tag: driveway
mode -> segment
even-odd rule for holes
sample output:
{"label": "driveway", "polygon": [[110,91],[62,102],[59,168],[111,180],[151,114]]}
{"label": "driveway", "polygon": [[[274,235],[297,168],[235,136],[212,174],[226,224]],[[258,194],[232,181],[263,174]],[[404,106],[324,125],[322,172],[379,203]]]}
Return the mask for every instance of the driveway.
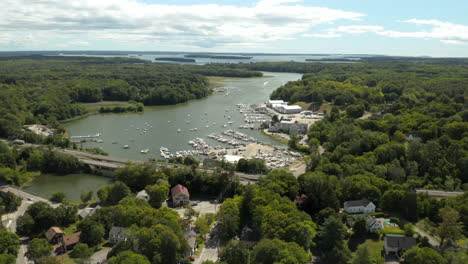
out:
{"label": "driveway", "polygon": [[[215,214],[219,208],[219,204],[214,203],[214,201],[198,200],[191,200],[191,205],[194,210],[198,212],[202,215],[208,213],[213,213]],[[172,208],[182,217],[184,217],[185,208]]]}
{"label": "driveway", "polygon": [[111,250],[111,248],[107,248],[103,249],[94,253],[91,257],[88,263],[91,264],[95,264],[100,263],[105,260],[106,260],[107,256],[107,255]]}

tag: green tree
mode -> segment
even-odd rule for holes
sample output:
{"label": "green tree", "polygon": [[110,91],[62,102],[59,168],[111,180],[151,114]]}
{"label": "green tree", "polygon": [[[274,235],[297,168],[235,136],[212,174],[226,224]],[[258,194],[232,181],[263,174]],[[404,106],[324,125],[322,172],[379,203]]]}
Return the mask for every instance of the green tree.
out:
{"label": "green tree", "polygon": [[33,234],[34,232],[35,222],[33,218],[28,214],[25,214],[17,218],[16,224],[17,232],[20,235],[25,236],[29,236]]}
{"label": "green tree", "polygon": [[454,209],[449,207],[439,209],[439,216],[442,220],[437,229],[437,232],[441,239],[441,243],[442,245],[445,239],[450,238],[454,241],[462,237],[463,224],[459,220],[460,216],[458,212]]}
{"label": "green tree", "polygon": [[360,237],[362,237],[367,234],[368,230],[369,231],[365,218],[361,217],[354,222],[353,226],[353,230],[354,234]]}
{"label": "green tree", "polygon": [[111,264],[151,264],[151,263],[146,257],[131,251],[124,251],[113,257],[109,259],[108,263]]}
{"label": "green tree", "polygon": [[230,240],[226,245],[226,246],[221,249],[219,257],[221,261],[225,261],[228,264],[248,264],[249,260],[249,254],[248,250],[244,244],[238,240]]}
{"label": "green tree", "polygon": [[28,245],[28,249],[25,255],[28,259],[35,261],[42,257],[49,256],[52,252],[53,247],[46,239],[42,239],[34,238],[36,239],[31,240]]}
{"label": "green tree", "polygon": [[288,243],[278,239],[271,240],[267,239],[263,239],[255,245],[252,251],[251,263],[260,264],[287,263],[294,263],[303,264],[307,263],[310,259],[310,255],[301,247],[295,243]]}
{"label": "green tree", "polygon": [[57,203],[62,203],[65,199],[66,196],[64,192],[62,191],[57,191],[59,192],[54,192],[51,197],[50,200]]}
{"label": "green tree", "polygon": [[371,259],[369,250],[367,246],[363,244],[362,244],[360,245],[359,245],[357,250],[352,260],[352,264],[372,264],[374,263]]}
{"label": "green tree", "polygon": [[162,204],[167,198],[169,194],[169,186],[167,183],[159,184],[151,185],[147,186],[145,189],[150,197],[149,202],[154,208],[159,208],[163,205]]}
{"label": "green tree", "polygon": [[40,258],[35,261],[36,264],[62,264],[62,263],[57,257],[51,256],[45,256]]}
{"label": "green tree", "polygon": [[15,255],[7,254],[0,254],[0,263],[3,264],[9,264],[16,263],[16,257]]}
{"label": "green tree", "polygon": [[92,190],[90,191],[82,191],[81,196],[80,194],[80,198],[83,203],[86,203],[92,200],[93,195],[93,191]]}
{"label": "green tree", "polygon": [[79,263],[83,263],[92,256],[93,252],[94,251],[90,248],[89,248],[87,244],[82,243],[78,243],[78,244],[74,246],[73,250],[70,254],[71,257],[75,259],[79,259]]}
{"label": "green tree", "polygon": [[10,254],[16,256],[18,252],[19,246],[19,237],[14,233],[9,232],[5,230],[0,230],[0,254]]}
{"label": "green tree", "polygon": [[232,198],[227,198],[220,207],[220,209],[217,215],[218,224],[221,235],[223,239],[228,240],[235,236],[238,232],[240,227],[240,212],[237,200]]}
{"label": "green tree", "polygon": [[402,257],[404,260],[403,264],[446,264],[447,260],[436,251],[433,249],[425,247],[426,248],[413,247],[405,252]]}
{"label": "green tree", "polygon": [[342,223],[334,216],[329,216],[325,221],[323,225],[319,227],[319,231],[317,235],[317,246],[323,254],[324,258],[335,263],[346,263],[349,259],[351,255],[349,250],[344,242],[345,229]]}
{"label": "green tree", "polygon": [[95,221],[89,219],[85,219],[85,220],[81,222],[77,225],[77,229],[82,232],[81,233],[81,237],[80,238],[82,242],[87,244],[87,245],[92,247],[98,245],[102,240],[105,234],[105,230],[102,224],[99,223]]}
{"label": "green tree", "polygon": [[295,198],[299,191],[300,187],[296,177],[292,174],[284,170],[275,170],[262,177],[261,176],[259,182],[260,186],[262,186],[275,192],[283,196],[286,196],[292,199]]}

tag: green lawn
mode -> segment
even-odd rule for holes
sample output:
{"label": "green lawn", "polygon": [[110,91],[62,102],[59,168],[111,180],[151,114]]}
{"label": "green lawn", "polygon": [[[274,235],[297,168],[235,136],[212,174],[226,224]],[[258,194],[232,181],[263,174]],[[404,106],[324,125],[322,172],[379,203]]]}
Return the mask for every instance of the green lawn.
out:
{"label": "green lawn", "polygon": [[383,232],[385,234],[404,234],[404,230],[401,229],[397,226],[399,225],[394,224],[394,226],[392,226],[386,223],[384,223],[384,227]]}
{"label": "green lawn", "polygon": [[126,107],[130,106],[131,104],[125,101],[100,101],[102,102],[90,103],[81,103],[81,104],[84,108],[90,112],[98,112],[101,107],[113,107],[117,106]]}
{"label": "green lawn", "polygon": [[383,263],[383,258],[381,255],[381,250],[382,252],[384,242],[381,240],[377,240],[367,239],[364,243],[364,244],[369,250],[370,256],[374,263]]}
{"label": "green lawn", "polygon": [[65,235],[69,235],[75,233],[77,231],[76,227],[76,223],[75,223],[64,229],[63,228],[63,233],[64,231]]}

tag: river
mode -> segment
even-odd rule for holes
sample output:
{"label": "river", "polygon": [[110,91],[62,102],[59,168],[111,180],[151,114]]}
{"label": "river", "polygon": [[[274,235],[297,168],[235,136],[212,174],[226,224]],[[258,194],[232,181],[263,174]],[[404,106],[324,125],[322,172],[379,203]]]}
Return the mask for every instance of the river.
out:
{"label": "river", "polygon": [[[272,91],[287,82],[300,79],[302,75],[293,73],[276,73],[264,72],[265,77],[259,78],[240,78],[226,79],[222,81],[228,91],[224,93],[216,93],[206,98],[176,105],[166,106],[145,107],[144,113],[138,114],[131,113],[125,114],[100,114],[73,121],[65,124],[70,135],[85,135],[102,133],[103,143],[91,142],[84,143],[82,147],[100,147],[112,156],[138,160],[146,160],[150,158],[161,159],[159,149],[162,145],[173,151],[193,149],[187,142],[198,137],[205,139],[208,144],[216,146],[221,144],[205,136],[211,133],[219,133],[230,128],[256,138],[263,143],[275,145],[281,144],[264,135],[258,130],[238,129],[239,125],[245,124],[243,116],[238,110],[237,103],[256,104],[267,101]],[[36,193],[49,196],[56,191],[64,191],[70,201],[78,202],[82,191],[96,190],[100,187],[110,182],[109,178],[86,174],[71,174],[63,176],[43,174],[34,179],[27,189]],[[141,154],[140,149],[151,149],[147,154]],[[198,128],[198,131],[190,131],[191,128]],[[123,145],[129,145],[129,149],[124,149]],[[233,120],[233,125],[227,123]],[[146,128],[147,133],[141,132]],[[222,126],[227,124],[226,128]]]}
{"label": "river", "polygon": [[[198,137],[202,138],[210,145],[216,146],[221,144],[205,136],[211,133],[220,133],[230,128],[253,137],[264,143],[277,145],[278,143],[257,130],[243,129],[238,129],[239,125],[245,124],[243,115],[238,111],[237,103],[250,104],[257,104],[267,101],[272,91],[287,82],[300,79],[302,74],[288,73],[275,73],[265,72],[264,75],[271,77],[255,78],[242,78],[226,79],[222,81],[228,92],[224,93],[216,93],[203,99],[195,100],[181,104],[166,106],[145,107],[144,113],[140,114],[131,113],[125,114],[103,114],[95,115],[64,124],[71,136],[95,134],[102,133],[101,139],[103,143],[91,142],[83,143],[82,147],[100,147],[112,156],[126,158],[134,160],[145,160],[149,158],[161,159],[159,149],[163,146],[173,152],[193,149],[187,142]],[[147,154],[140,154],[141,149],[150,149]],[[189,130],[197,127],[197,132]],[[128,145],[129,149],[124,149],[123,145]],[[233,124],[227,124],[230,120]],[[142,131],[146,129],[146,134]]]}

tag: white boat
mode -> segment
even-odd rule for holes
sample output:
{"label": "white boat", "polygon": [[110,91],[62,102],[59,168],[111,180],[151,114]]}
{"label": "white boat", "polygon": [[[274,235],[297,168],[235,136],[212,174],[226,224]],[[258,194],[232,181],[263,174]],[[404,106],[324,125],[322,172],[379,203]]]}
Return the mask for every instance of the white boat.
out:
{"label": "white boat", "polygon": [[129,145],[124,145],[123,147],[124,149],[128,149],[129,147]]}
{"label": "white boat", "polygon": [[209,125],[206,125],[206,128],[209,128]]}
{"label": "white boat", "polygon": [[197,128],[193,128],[194,131],[197,131],[199,129]]}
{"label": "white boat", "polygon": [[95,142],[99,143],[103,143],[103,140],[100,139]]}
{"label": "white boat", "polygon": [[181,129],[178,129],[177,132],[180,133],[181,131]]}
{"label": "white boat", "polygon": [[227,127],[227,124],[224,124],[223,127]]}
{"label": "white boat", "polygon": [[142,149],[140,152],[140,153],[145,154],[149,152],[151,150],[147,149]]}
{"label": "white boat", "polygon": [[233,121],[229,121],[228,124],[233,124],[234,122]]}

